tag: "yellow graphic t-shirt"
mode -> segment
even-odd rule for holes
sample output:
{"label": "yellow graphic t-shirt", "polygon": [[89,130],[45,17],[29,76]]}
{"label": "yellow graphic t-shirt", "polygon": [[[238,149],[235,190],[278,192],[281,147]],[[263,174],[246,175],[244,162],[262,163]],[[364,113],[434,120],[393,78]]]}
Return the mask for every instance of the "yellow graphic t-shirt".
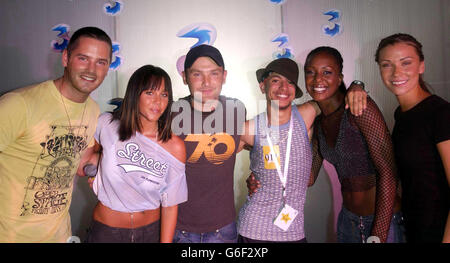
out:
{"label": "yellow graphic t-shirt", "polygon": [[93,144],[93,135],[95,131],[99,109],[98,105],[90,98],[84,103],[75,103],[62,97],[51,80],[36,85],[19,89],[0,96],[0,242],[65,242],[71,235],[71,227],[69,211],[72,196],[73,178],[76,173],[81,155],[88,146]]}

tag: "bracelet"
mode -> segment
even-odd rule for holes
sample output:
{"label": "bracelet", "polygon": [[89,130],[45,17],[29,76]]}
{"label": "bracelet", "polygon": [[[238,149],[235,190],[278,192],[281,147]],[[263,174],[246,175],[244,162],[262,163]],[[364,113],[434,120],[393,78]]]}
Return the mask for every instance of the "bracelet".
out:
{"label": "bracelet", "polygon": [[365,90],[365,86],[364,82],[363,82],[359,80],[353,80],[351,84],[361,85],[363,89],[364,90]]}

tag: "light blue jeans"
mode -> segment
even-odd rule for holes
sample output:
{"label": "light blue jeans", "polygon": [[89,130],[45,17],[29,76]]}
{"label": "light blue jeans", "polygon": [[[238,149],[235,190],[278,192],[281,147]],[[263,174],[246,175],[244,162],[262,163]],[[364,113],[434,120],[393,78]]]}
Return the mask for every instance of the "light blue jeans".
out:
{"label": "light blue jeans", "polygon": [[[365,216],[359,216],[346,209],[345,207],[342,207],[341,212],[339,213],[337,225],[337,241],[340,243],[362,243],[362,237],[364,236],[366,242],[367,238],[370,237],[371,233],[374,216],[373,215]],[[402,223],[402,216],[401,212],[398,212],[393,215],[390,225],[388,236],[386,242],[389,243],[405,243],[404,232],[404,227]]]}
{"label": "light blue jeans", "polygon": [[189,232],[176,229],[174,236],[173,242],[176,243],[237,243],[238,237],[236,226],[236,222],[232,222],[232,223],[223,227],[212,232],[198,233]]}

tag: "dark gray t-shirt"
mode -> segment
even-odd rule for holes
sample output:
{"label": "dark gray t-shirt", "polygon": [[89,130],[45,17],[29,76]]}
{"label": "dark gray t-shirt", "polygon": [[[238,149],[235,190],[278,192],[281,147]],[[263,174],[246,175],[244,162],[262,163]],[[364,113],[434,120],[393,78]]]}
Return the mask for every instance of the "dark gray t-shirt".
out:
{"label": "dark gray t-shirt", "polygon": [[245,120],[245,107],[242,102],[236,99],[220,96],[218,105],[213,112],[200,112],[192,108],[190,102],[192,97],[188,96],[174,103],[172,131],[185,142],[186,150],[186,175],[188,190],[188,201],[179,205],[177,225],[177,229],[185,231],[197,233],[212,232],[234,221],[236,216],[234,201],[233,179],[236,154],[238,149],[242,127]]}

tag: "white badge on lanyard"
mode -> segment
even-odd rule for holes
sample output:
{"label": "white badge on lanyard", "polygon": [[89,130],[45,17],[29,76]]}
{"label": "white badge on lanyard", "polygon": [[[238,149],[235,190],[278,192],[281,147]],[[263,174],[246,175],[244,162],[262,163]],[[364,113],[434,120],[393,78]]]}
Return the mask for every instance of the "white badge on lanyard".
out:
{"label": "white badge on lanyard", "polygon": [[275,225],[283,230],[283,231],[287,231],[290,226],[298,214],[298,211],[287,204],[286,203],[283,207],[283,208],[275,219],[274,221],[274,225]]}
{"label": "white badge on lanyard", "polygon": [[[273,158],[279,178],[282,184],[283,190],[283,206],[277,217],[274,220],[274,225],[281,228],[283,231],[287,231],[287,230],[298,214],[298,211],[287,204],[286,203],[286,188],[288,171],[290,155],[292,135],[293,125],[293,113],[291,112],[290,124],[288,134],[288,140],[286,146],[286,151],[284,169],[283,174],[281,171],[280,162],[278,158]],[[267,140],[271,151],[271,155],[275,157],[275,150],[271,139],[268,126],[268,118],[266,112],[266,130]]]}

